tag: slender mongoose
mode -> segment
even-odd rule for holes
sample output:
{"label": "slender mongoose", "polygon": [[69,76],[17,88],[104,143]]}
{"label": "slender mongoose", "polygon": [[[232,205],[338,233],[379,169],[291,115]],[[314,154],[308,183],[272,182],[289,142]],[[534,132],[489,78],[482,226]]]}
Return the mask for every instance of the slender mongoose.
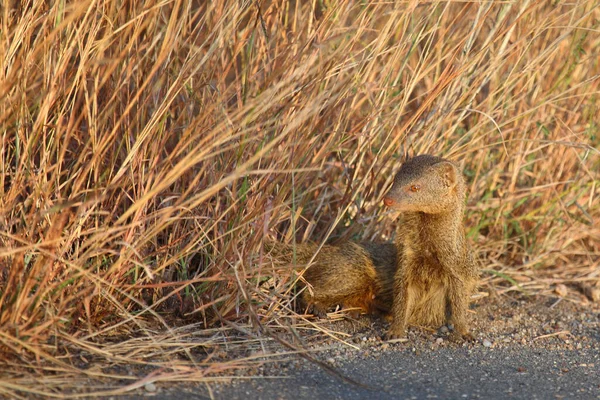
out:
{"label": "slender mongoose", "polygon": [[402,218],[399,222],[395,240],[398,266],[394,280],[394,296],[392,310],[393,321],[388,332],[389,339],[403,337],[408,324],[438,327],[445,323],[454,327],[453,337],[471,338],[467,321],[467,315],[469,299],[478,281],[478,269],[465,237],[463,222],[465,206],[465,183],[461,173],[453,162],[432,155],[419,155],[403,163],[395,177],[391,190],[384,196],[384,204],[402,213]]}
{"label": "slender mongoose", "polygon": [[315,257],[313,261],[303,274],[303,278],[310,286],[305,288],[301,295],[302,304],[311,312],[320,317],[325,317],[328,310],[336,306],[358,309],[351,313],[355,317],[360,310],[369,313],[389,313],[392,305],[394,276],[397,264],[395,247],[393,243],[359,243],[350,241],[337,245],[323,245],[319,252],[319,245],[315,243],[303,243],[295,246],[295,257],[293,246],[281,243],[267,242],[265,247],[276,260],[288,263],[294,262],[301,270]]}

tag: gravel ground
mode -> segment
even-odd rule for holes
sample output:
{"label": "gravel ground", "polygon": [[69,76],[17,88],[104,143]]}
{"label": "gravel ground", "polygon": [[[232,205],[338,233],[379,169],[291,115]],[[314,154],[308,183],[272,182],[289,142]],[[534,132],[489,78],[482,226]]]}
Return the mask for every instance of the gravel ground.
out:
{"label": "gravel ground", "polygon": [[[438,398],[443,399],[483,398],[488,399],[600,399],[600,307],[596,304],[581,305],[553,298],[531,297],[524,300],[505,297],[481,299],[474,304],[472,317],[475,342],[458,344],[450,342],[443,333],[411,328],[406,343],[389,343],[381,340],[388,324],[380,318],[363,316],[357,320],[344,320],[320,323],[326,328],[349,335],[346,340],[351,346],[308,330],[299,330],[307,348],[320,350],[315,356],[350,379],[360,382],[363,386],[353,385],[331,375],[315,364],[299,358],[267,364],[244,371],[229,384],[195,385],[191,384],[159,385],[152,391],[142,390],[127,398],[196,399],[208,398],[227,399],[391,399],[395,398],[418,399]],[[248,354],[256,354],[256,349],[248,349]]]}

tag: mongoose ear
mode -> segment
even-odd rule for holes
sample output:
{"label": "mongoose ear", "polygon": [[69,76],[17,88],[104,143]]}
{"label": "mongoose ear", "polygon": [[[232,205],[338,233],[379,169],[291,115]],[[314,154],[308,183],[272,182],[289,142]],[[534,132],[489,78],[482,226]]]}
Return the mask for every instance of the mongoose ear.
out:
{"label": "mongoose ear", "polygon": [[457,174],[456,168],[452,163],[448,162],[442,162],[435,165],[444,183],[447,187],[451,187],[455,186],[457,178],[456,177],[456,172]]}

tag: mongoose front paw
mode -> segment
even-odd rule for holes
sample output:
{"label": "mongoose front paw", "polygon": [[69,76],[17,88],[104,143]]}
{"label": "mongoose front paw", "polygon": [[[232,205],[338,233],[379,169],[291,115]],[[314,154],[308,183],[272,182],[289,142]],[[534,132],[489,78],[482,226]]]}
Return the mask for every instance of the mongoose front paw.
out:
{"label": "mongoose front paw", "polygon": [[475,339],[473,335],[469,332],[461,333],[455,331],[449,336],[449,340],[456,343],[469,342],[473,342]]}
{"label": "mongoose front paw", "polygon": [[471,342],[475,341],[475,337],[469,332],[462,334],[463,341],[464,340],[470,342]]}
{"label": "mongoose front paw", "polygon": [[406,338],[406,331],[404,327],[391,327],[387,333],[386,336],[386,340],[391,340],[402,339]]}

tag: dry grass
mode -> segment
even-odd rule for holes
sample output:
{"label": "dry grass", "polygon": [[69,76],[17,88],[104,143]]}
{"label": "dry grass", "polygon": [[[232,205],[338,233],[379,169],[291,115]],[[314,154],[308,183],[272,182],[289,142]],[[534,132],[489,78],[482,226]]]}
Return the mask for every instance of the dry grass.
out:
{"label": "dry grass", "polygon": [[[1,394],[13,397],[29,394],[64,395],[82,377],[104,379],[121,393],[148,380],[200,380],[227,373],[252,359],[219,362],[217,355],[234,336],[229,323],[246,330],[246,345],[253,335],[294,324],[290,275],[277,273],[262,258],[261,243],[267,234],[286,241],[390,238],[394,224],[380,202],[402,155],[430,152],[461,161],[470,185],[468,208],[469,235],[488,271],[483,277],[489,290],[549,291],[555,284],[598,286],[600,270],[599,190],[600,10],[597,1],[448,2],[244,1],[5,1],[0,7],[0,119],[2,130],[0,189],[0,308]],[[147,367],[151,374],[126,387],[126,365]],[[303,329],[320,329],[306,320]]]}

